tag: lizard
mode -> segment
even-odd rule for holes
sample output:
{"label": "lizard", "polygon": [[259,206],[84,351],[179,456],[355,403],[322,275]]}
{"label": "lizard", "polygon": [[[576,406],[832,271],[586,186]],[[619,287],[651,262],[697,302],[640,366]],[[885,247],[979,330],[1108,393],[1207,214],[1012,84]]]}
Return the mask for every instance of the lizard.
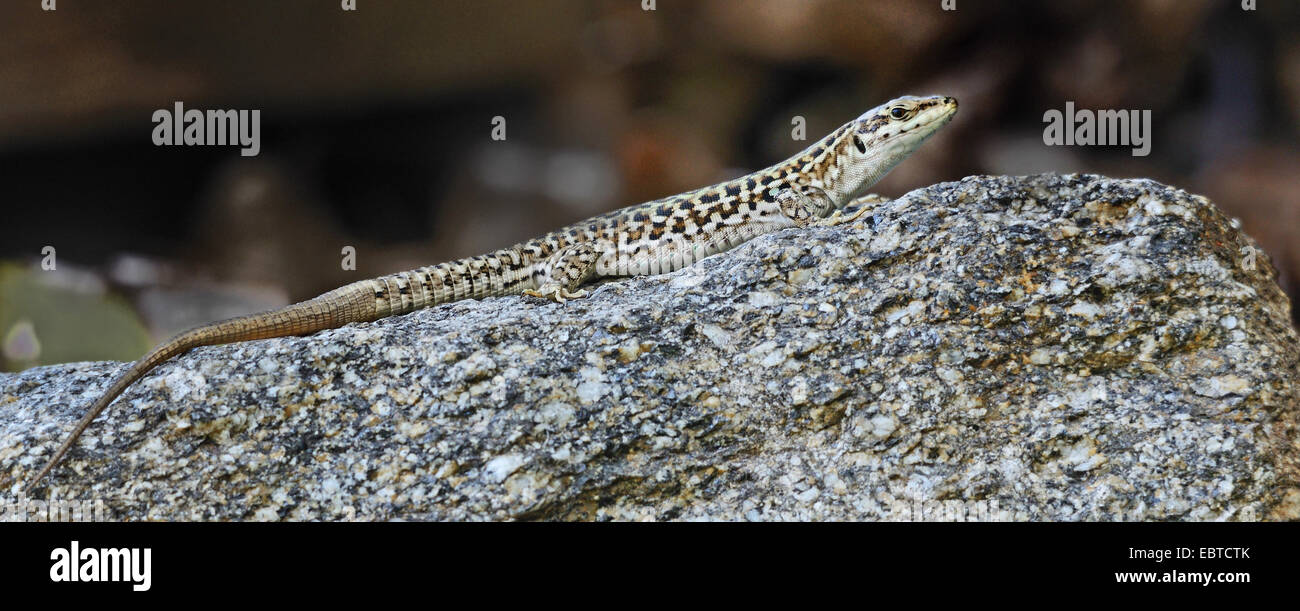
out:
{"label": "lizard", "polygon": [[902,96],[867,111],[791,157],[770,167],[707,187],[619,209],[490,253],[348,284],[314,298],[277,309],[203,325],[178,334],[152,350],[114,378],[23,491],[26,496],[57,465],[95,418],[132,384],[164,362],[196,347],[309,334],[354,323],[365,323],[463,299],[524,295],[561,302],[587,296],[581,285],[597,278],[669,273],[758,236],[786,228],[851,222],[863,213],[842,214],[843,209],[951,120],[959,105],[953,97],[939,96]]}

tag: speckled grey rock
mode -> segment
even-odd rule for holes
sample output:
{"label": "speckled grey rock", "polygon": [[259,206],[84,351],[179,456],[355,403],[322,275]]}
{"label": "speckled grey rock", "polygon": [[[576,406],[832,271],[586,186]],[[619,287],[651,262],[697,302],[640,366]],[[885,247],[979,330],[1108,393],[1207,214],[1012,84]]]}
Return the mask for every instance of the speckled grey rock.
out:
{"label": "speckled grey rock", "polygon": [[[917,190],[895,201],[868,200],[871,211],[853,225],[778,232],[670,275],[604,283],[587,299],[558,304],[515,297],[461,303],[315,335],[200,349],[164,365],[131,389],[95,424],[42,492],[64,498],[103,499],[114,519],[213,520],[313,519],[792,520],[850,519],[1175,520],[1295,519],[1300,512],[1297,417],[1300,394],[1300,345],[1270,262],[1210,201],[1151,181],[1046,175],[1025,178],[974,177]],[[0,376],[0,474],[14,477],[0,501],[10,500],[122,364],[85,362]]]}

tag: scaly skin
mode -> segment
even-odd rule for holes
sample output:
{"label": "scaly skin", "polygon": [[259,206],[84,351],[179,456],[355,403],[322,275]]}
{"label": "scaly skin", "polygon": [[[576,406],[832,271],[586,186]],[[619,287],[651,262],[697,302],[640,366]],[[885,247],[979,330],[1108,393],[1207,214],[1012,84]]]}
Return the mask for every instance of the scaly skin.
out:
{"label": "scaly skin", "polygon": [[617,210],[488,254],[352,283],[315,298],[273,311],[230,319],[188,330],[160,345],[119,376],[91,406],[69,436],[23,491],[26,495],[53,469],[94,419],[123,391],[158,365],[195,347],[304,334],[406,313],[425,307],[467,299],[523,294],[561,301],[586,295],[579,286],[591,278],[666,273],[680,269],[705,256],[727,250],[759,235],[789,227],[803,227],[827,218],[831,225],[853,220],[839,215],[839,209],[870,187],[951,119],[958,106],[953,97],[903,97],[872,109],[791,158],[770,167],[727,182]]}

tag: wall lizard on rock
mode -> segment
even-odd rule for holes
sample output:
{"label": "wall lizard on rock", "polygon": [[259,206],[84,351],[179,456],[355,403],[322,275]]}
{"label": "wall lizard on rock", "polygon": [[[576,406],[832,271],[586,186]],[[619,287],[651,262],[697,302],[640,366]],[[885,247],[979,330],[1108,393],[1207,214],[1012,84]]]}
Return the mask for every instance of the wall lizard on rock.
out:
{"label": "wall lizard on rock", "polygon": [[727,250],[757,236],[785,228],[848,222],[858,215],[840,214],[845,205],[880,179],[952,118],[958,108],[956,100],[947,96],[903,97],[873,108],[787,160],[762,170],[711,186],[613,211],[487,254],[351,283],[312,299],[267,312],[243,316],[194,328],[166,341],[121,373],[92,405],[58,449],[23,491],[27,495],[57,464],[96,417],[130,385],[163,362],[195,347],[311,333],[356,322],[367,322],[457,300],[523,294],[562,302],[587,295],[580,285],[594,278],[666,273],[680,269],[705,256]]}

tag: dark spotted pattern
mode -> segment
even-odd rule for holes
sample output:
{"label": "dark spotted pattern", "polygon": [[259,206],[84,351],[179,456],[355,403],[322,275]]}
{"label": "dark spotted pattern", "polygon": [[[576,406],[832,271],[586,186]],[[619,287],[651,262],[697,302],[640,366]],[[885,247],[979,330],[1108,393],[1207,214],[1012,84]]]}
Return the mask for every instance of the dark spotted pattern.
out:
{"label": "dark spotted pattern", "polygon": [[[859,156],[853,143],[854,133],[869,146],[914,129],[936,130],[929,122],[911,121],[930,108],[956,105],[950,98],[929,98],[900,98],[880,107],[839,128],[781,164],[713,186],[606,213],[488,255],[423,268],[375,280],[375,301],[381,310],[396,314],[435,303],[510,294],[539,289],[549,283],[573,290],[575,281],[598,275],[623,275],[622,269],[605,269],[596,264],[597,259],[618,261],[624,258],[639,263],[682,255],[682,249],[701,249],[709,254],[723,250],[752,237],[794,223],[775,198],[778,192],[831,195],[807,200],[814,215],[828,214],[859,186],[836,184],[843,167]],[[897,104],[911,109],[903,120],[890,118],[888,111]],[[659,272],[680,268],[674,264],[659,268]],[[805,216],[800,207],[794,215]]]}

